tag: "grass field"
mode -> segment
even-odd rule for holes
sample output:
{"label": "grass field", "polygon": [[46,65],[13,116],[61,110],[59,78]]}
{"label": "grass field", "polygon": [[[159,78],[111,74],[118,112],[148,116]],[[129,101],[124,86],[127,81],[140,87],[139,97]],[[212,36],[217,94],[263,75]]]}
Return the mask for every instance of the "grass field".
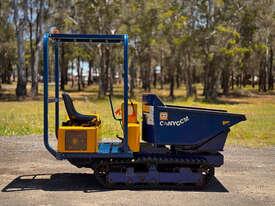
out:
{"label": "grass field", "polygon": [[[235,91],[234,95],[228,98],[220,97],[217,101],[211,102],[205,102],[200,95],[195,99],[184,99],[185,92],[183,88],[180,88],[175,91],[176,97],[175,101],[169,101],[168,97],[168,90],[152,90],[153,93],[158,93],[166,103],[180,105],[202,107],[228,110],[229,112],[246,114],[247,121],[240,123],[232,128],[228,141],[231,144],[237,144],[255,147],[270,145],[275,145],[275,95],[271,94],[265,95],[259,94],[250,88],[243,91]],[[14,85],[2,85],[0,100],[0,136],[24,135],[35,134],[42,134],[43,124],[43,108],[42,95],[36,100],[32,100],[28,98],[24,101],[16,101],[14,95]],[[78,110],[83,113],[99,113],[103,122],[101,132],[102,137],[111,137],[121,133],[120,125],[112,119],[111,110],[107,99],[96,100],[97,88],[92,86],[81,92],[71,91],[71,95],[75,100],[75,105]],[[115,87],[114,107],[118,107],[122,99],[121,87]],[[50,131],[53,132],[54,118],[54,105],[50,103],[50,111],[49,115],[50,125]],[[63,101],[60,105],[60,115],[61,121],[65,119],[66,115]],[[51,85],[50,94],[53,95],[53,88]],[[140,101],[140,95],[137,95],[136,100]],[[40,88],[40,95],[42,92],[42,88]]]}

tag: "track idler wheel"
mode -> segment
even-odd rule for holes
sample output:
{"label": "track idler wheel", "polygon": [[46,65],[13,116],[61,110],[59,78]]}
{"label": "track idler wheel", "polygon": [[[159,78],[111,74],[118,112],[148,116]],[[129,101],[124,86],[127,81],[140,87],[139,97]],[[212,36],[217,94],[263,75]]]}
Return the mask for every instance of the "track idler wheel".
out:
{"label": "track idler wheel", "polygon": [[109,171],[109,163],[105,161],[100,161],[102,162],[99,162],[95,168],[94,173],[95,176],[97,180],[102,186],[106,187],[108,186],[107,179],[107,175]]}
{"label": "track idler wheel", "polygon": [[214,167],[211,167],[207,168],[207,170],[206,179],[207,183],[214,177],[215,173],[215,168]]}

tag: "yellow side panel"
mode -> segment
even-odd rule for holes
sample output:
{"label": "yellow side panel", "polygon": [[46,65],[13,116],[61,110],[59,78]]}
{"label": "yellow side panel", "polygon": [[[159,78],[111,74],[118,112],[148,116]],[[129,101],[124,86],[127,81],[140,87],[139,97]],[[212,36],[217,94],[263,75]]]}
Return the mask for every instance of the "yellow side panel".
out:
{"label": "yellow side panel", "polygon": [[[58,129],[58,152],[65,153],[94,153],[98,151],[98,141],[99,127],[91,127],[71,126],[63,126]],[[73,150],[66,149],[66,133],[70,135],[74,143],[74,140],[77,144],[78,142],[81,137],[81,135],[86,137],[86,142],[81,142],[82,146],[84,144],[86,149],[78,150],[75,149]],[[75,133],[75,137],[73,136]]]}
{"label": "yellow side panel", "polygon": [[131,151],[135,152],[139,152],[140,150],[140,124],[138,123],[128,123],[128,145]]}

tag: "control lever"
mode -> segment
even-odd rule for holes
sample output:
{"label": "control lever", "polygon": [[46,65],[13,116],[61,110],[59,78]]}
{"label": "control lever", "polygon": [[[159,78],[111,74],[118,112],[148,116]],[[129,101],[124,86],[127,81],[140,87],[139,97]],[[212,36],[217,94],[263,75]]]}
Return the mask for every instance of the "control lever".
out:
{"label": "control lever", "polygon": [[121,118],[117,118],[114,111],[112,99],[110,94],[107,96],[109,97],[109,101],[111,108],[113,118],[118,121],[122,121],[122,119]]}

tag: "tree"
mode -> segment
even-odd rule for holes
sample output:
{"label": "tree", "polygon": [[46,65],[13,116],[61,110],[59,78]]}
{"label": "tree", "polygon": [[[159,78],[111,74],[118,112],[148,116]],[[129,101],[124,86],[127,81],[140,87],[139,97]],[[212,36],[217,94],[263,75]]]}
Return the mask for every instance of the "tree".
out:
{"label": "tree", "polygon": [[174,99],[175,75],[178,77],[181,70],[181,63],[182,49],[188,38],[188,34],[184,33],[184,29],[186,28],[186,22],[187,18],[181,11],[183,7],[175,1],[168,5],[169,6],[165,12],[161,15],[162,20],[160,24],[160,29],[164,36],[169,49],[165,51],[167,56],[166,58],[167,64],[169,70],[168,74],[170,83],[170,91],[169,95],[171,99]]}
{"label": "tree", "polygon": [[34,97],[38,95],[38,79],[39,81],[38,71],[40,60],[40,56],[42,47],[43,39],[43,35],[45,31],[45,24],[44,26],[45,18],[45,3],[43,0],[39,0],[38,2],[37,0],[36,16],[37,14],[36,22],[35,43],[34,60],[34,64],[32,68],[32,86],[31,90],[32,94],[32,97]]}
{"label": "tree", "polygon": [[10,84],[12,80],[11,81],[11,77],[13,72],[13,65],[16,58],[15,53],[16,53],[15,49],[15,45],[14,43],[15,39],[13,35],[9,35],[15,32],[12,24],[9,20],[9,15],[11,11],[10,6],[10,2],[8,1],[1,1],[0,4],[0,11],[1,9],[0,18],[0,57],[1,55],[0,64],[0,89],[1,87],[1,83],[6,83]]}
{"label": "tree", "polygon": [[273,52],[272,43],[275,29],[274,16],[274,12],[272,6],[274,6],[274,2],[270,0],[266,0],[266,1],[259,3],[260,2],[256,2],[252,5],[257,9],[257,13],[255,23],[257,27],[255,38],[255,40],[262,50],[261,55],[262,60],[260,64],[259,71],[259,91],[261,91],[265,92],[268,90],[273,90]]}
{"label": "tree", "polygon": [[[169,83],[169,95],[171,99],[175,98],[174,90],[184,84],[187,97],[196,94],[196,88],[194,83],[201,83],[203,87],[203,94],[206,99],[216,98],[219,94],[228,95],[235,85],[242,87],[251,84],[254,88],[258,83],[260,92],[265,92],[274,88],[274,21],[274,0],[259,1],[255,0],[248,1],[242,0],[196,0],[192,1],[180,0],[153,0],[149,1],[107,0],[100,1],[72,0],[51,1],[33,0],[2,0],[0,4],[1,8],[0,37],[2,59],[0,61],[2,82],[9,83],[13,66],[17,64],[18,79],[16,92],[18,97],[26,95],[27,77],[32,79],[32,97],[36,96],[38,89],[38,78],[41,71],[41,50],[42,34],[53,26],[58,28],[62,33],[95,33],[106,34],[129,33],[129,59],[130,95],[134,96],[135,87],[140,87],[146,91],[150,91],[152,86],[163,89]],[[74,44],[60,44],[60,55],[61,89],[64,90],[68,80],[68,69],[78,59],[74,69],[78,69],[78,89],[82,90],[86,85],[83,75],[85,69],[81,66],[83,62],[89,62],[88,85],[92,84],[92,69],[100,71],[98,97],[104,97],[108,92],[112,93],[116,74],[122,75],[122,61],[121,56],[122,50],[100,44],[96,46],[89,44],[75,46]],[[17,62],[14,58],[13,46],[17,45]],[[14,33],[16,38],[9,38],[7,33]],[[14,28],[9,25],[13,18]],[[49,78],[53,76],[50,69]]]}
{"label": "tree", "polygon": [[[17,42],[17,54],[18,58],[17,69],[17,75],[18,81],[17,79],[16,95],[18,99],[21,99],[25,97],[27,93],[26,87],[27,83],[26,73],[25,62],[25,52],[24,41],[24,37],[26,22],[27,12],[26,14],[27,8],[27,0],[22,1],[16,0],[12,0],[13,16],[13,21],[15,26],[15,30]],[[22,15],[22,10],[23,12],[24,15]]]}

